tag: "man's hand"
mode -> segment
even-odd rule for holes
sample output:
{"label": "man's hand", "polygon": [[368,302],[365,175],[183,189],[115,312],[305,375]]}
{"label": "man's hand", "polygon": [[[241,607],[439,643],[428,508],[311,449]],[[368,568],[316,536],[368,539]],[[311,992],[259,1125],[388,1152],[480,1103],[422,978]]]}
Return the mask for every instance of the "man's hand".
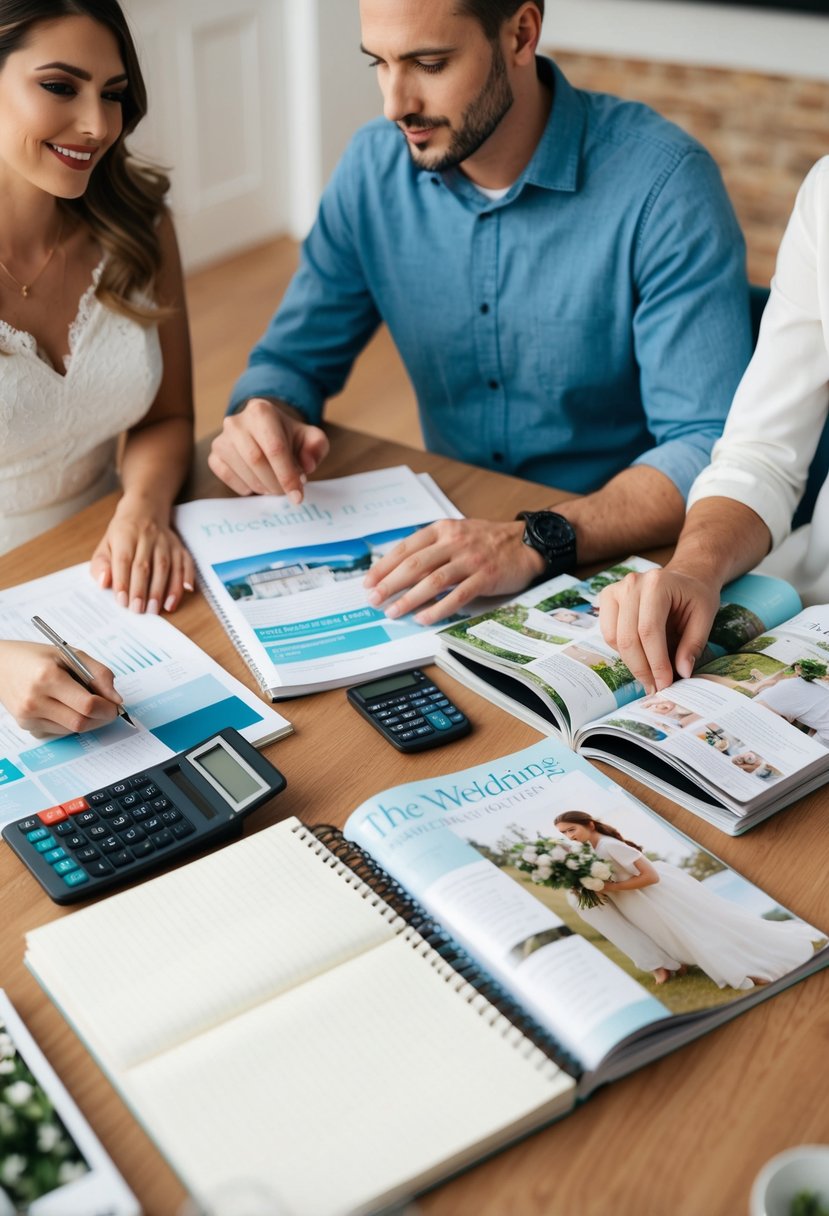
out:
{"label": "man's hand", "polygon": [[422,625],[431,625],[453,614],[476,597],[514,593],[526,587],[544,569],[541,556],[522,542],[524,523],[462,519],[437,521],[413,534],[398,544],[369,571],[363,585],[370,590],[369,603],[378,606],[405,589],[410,589],[387,608],[386,616],[394,619],[421,608],[415,619]]}
{"label": "man's hand", "polygon": [[667,569],[627,574],[623,580],[604,589],[600,598],[600,624],[605,639],[649,693],[663,689],[674,681],[673,656],[679,676],[690,677],[694,664],[705,647],[713,620],[719,605],[719,589],[697,578]]}
{"label": "man's hand", "polygon": [[101,728],[114,720],[122,700],[114,687],[112,671],[83,652],[77,652],[95,678],[93,687],[88,689],[71,676],[54,649],[48,645],[15,641],[1,641],[0,646],[1,700],[22,728],[39,737],[51,737]]}
{"label": "man's hand", "polygon": [[302,501],[304,482],[329,452],[329,441],[322,430],[303,421],[284,404],[253,397],[236,413],[225,417],[221,434],[214,440],[208,462],[212,472],[238,494],[286,494],[295,506]]}

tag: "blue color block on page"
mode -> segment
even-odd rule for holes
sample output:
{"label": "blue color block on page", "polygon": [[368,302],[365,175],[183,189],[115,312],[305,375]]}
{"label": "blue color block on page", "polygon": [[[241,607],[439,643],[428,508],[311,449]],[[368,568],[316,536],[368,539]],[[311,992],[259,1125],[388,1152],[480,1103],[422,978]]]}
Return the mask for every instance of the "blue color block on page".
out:
{"label": "blue color block on page", "polygon": [[14,764],[9,759],[0,759],[0,786],[20,779],[24,777],[24,773]]}
{"label": "blue color block on page", "polygon": [[237,697],[231,696],[169,722],[161,724],[152,729],[152,734],[174,752],[180,752],[198,743],[224,728],[232,727],[240,731],[246,727],[261,721],[263,717]]}

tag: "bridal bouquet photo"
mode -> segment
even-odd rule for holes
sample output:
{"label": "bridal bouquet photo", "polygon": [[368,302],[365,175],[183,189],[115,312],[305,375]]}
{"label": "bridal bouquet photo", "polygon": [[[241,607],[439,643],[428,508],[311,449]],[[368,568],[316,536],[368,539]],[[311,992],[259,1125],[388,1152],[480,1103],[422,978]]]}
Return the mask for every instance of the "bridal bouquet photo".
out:
{"label": "bridal bouquet photo", "polygon": [[606,896],[602,894],[606,882],[613,878],[612,867],[598,856],[590,844],[552,838],[538,837],[534,842],[518,841],[511,849],[513,864],[528,877],[531,882],[553,888],[572,890],[576,896],[579,908],[594,908],[606,902]]}

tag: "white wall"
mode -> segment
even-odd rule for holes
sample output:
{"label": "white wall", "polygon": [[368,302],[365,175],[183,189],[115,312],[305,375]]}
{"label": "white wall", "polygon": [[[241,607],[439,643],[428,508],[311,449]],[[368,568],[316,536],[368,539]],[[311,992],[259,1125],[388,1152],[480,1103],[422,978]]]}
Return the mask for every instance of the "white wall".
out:
{"label": "white wall", "polygon": [[658,0],[547,0],[544,34],[545,45],[561,49],[712,66],[737,68],[829,80],[829,18],[807,14],[733,7],[723,4],[704,4]]}

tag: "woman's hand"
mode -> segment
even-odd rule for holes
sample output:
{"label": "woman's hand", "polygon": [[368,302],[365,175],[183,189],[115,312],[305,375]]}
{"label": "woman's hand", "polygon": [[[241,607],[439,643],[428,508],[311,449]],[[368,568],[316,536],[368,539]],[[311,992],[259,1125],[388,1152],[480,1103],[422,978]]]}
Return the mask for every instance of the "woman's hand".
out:
{"label": "woman's hand", "polygon": [[80,657],[96,678],[91,690],[77,681],[63,665],[56,650],[49,645],[16,641],[0,641],[0,699],[22,728],[39,737],[51,737],[101,728],[114,720],[122,700],[114,687],[112,671],[99,662],[79,650]]}
{"label": "woman's hand", "polygon": [[118,603],[136,612],[172,612],[179,604],[184,592],[193,590],[195,575],[192,558],[167,521],[158,519],[147,502],[136,501],[125,495],[121,500],[105,533],[92,558],[91,573],[102,588],[112,587]]}

